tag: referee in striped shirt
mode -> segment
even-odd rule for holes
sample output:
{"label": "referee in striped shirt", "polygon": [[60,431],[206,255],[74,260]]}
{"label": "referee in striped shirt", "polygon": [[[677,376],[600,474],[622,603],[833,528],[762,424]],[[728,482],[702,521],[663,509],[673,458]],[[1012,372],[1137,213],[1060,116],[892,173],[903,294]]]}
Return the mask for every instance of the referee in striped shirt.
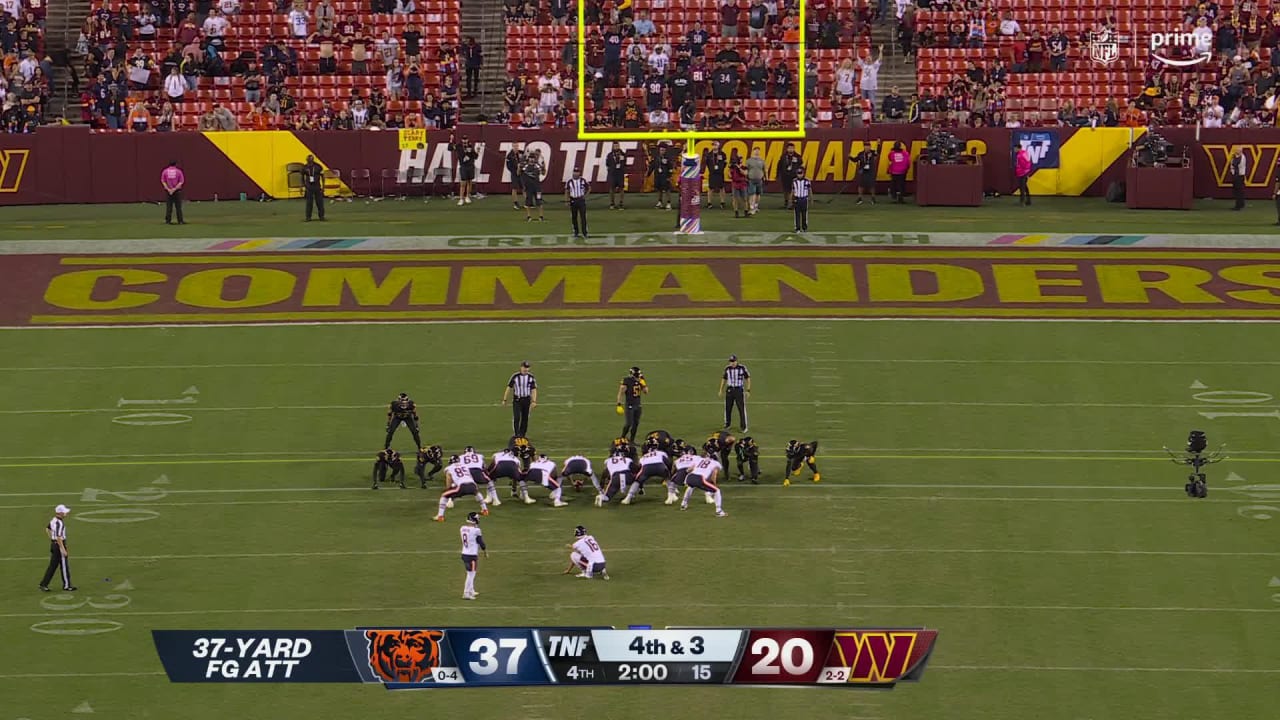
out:
{"label": "referee in striped shirt", "polygon": [[55,516],[45,528],[50,541],[50,561],[45,574],[39,586],[40,590],[46,592],[50,591],[49,584],[55,572],[60,570],[63,588],[67,593],[78,589],[71,584],[71,577],[69,565],[69,557],[66,546],[66,536],[65,519],[71,508],[60,504],[55,509]]}
{"label": "referee in striped shirt", "polygon": [[530,365],[529,361],[524,361],[517,372],[511,376],[502,398],[502,405],[506,404],[509,398],[512,400],[513,416],[513,434],[518,437],[527,437],[527,432],[530,410],[536,407],[537,399],[537,386],[536,379],[530,371]]}
{"label": "referee in striped shirt", "polygon": [[746,408],[746,397],[750,392],[751,381],[749,372],[745,366],[738,363],[737,355],[730,355],[721,380],[718,396],[723,395],[725,399],[723,428],[727,430],[730,426],[734,407],[738,410],[741,431],[745,433],[748,429],[748,422]]}
{"label": "referee in striped shirt", "polygon": [[797,172],[797,176],[792,183],[792,194],[794,201],[795,229],[796,233],[808,231],[808,212],[811,190],[811,181],[805,177],[805,169],[801,166]]}
{"label": "referee in striped shirt", "polygon": [[589,192],[589,184],[582,176],[581,169],[575,168],[571,179],[565,183],[565,197],[570,209],[573,229],[575,238],[580,237],[588,237],[588,231],[586,209],[586,199]]}

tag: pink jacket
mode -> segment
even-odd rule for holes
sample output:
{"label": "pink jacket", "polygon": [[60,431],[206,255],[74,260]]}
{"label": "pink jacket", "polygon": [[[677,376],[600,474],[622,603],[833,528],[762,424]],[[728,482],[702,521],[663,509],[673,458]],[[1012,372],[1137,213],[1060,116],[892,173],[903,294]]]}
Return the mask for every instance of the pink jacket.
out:
{"label": "pink jacket", "polygon": [[910,154],[904,150],[895,150],[890,152],[889,159],[889,170],[890,174],[906,174],[910,167]]}
{"label": "pink jacket", "polygon": [[1021,148],[1016,152],[1015,165],[1015,175],[1019,178],[1025,177],[1031,174],[1032,170],[1032,164],[1028,153],[1025,148]]}

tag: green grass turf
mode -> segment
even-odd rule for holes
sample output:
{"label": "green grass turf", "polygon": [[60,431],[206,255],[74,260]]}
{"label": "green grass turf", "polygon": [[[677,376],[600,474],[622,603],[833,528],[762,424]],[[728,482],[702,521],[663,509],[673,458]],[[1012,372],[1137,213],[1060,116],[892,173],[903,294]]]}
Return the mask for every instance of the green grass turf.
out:
{"label": "green grass turf", "polygon": [[[1273,444],[1275,418],[1201,419],[1191,386],[1280,394],[1270,351],[1280,339],[1276,325],[838,322],[726,322],[355,326],[7,331],[0,338],[0,371],[8,380],[0,408],[0,546],[6,548],[0,592],[0,717],[59,718],[86,701],[99,718],[398,718],[426,712],[476,718],[681,718],[702,707],[723,718],[1070,720],[1081,718],[1258,718],[1274,716],[1280,672],[1280,589],[1268,584],[1280,571],[1280,514],[1274,484],[1253,499],[1227,486],[1270,484],[1280,458]],[[391,693],[367,686],[171,685],[163,675],[147,632],[154,628],[347,628],[363,625],[600,624],[927,626],[941,632],[924,680],[887,693],[713,688],[502,689]],[[428,522],[437,492],[366,489],[370,457],[381,442],[383,402],[405,389],[423,404],[427,439],[453,449],[469,442],[489,451],[506,440],[509,414],[495,403],[516,360],[531,358],[543,392],[531,435],[558,459],[573,449],[600,455],[619,423],[612,406],[617,381],[632,363],[642,364],[653,387],[643,423],[694,438],[718,428],[717,373],[731,350],[753,371],[752,432],[764,449],[767,485],[727,484],[724,521],[703,504],[675,513],[652,491],[635,507],[592,508],[585,493],[564,509],[503,505],[483,524],[493,557],[481,564],[479,603],[461,602],[456,529],[471,503],[462,501],[443,526]],[[1182,472],[1159,454],[1193,427],[1206,427],[1213,443],[1228,441],[1237,456],[1213,469],[1209,500],[1182,497]],[[40,529],[56,501],[73,505],[69,545],[80,591],[72,598],[35,592],[46,557]],[[589,584],[559,575],[572,526],[585,523],[604,543],[614,580]],[[191,414],[190,424],[151,428],[113,424],[120,400],[179,398],[194,385],[198,404],[156,409]],[[779,487],[780,448],[789,437],[820,439],[823,482]],[[113,620],[120,630],[95,636],[53,636],[30,631],[33,624],[72,617]],[[85,522],[93,509],[147,507],[155,518],[125,525]],[[87,488],[124,493],[148,487],[144,494],[85,497]],[[1270,398],[1249,411],[1272,411]]]}
{"label": "green grass turf", "polygon": [[[509,196],[500,194],[461,208],[441,198],[424,205],[421,201],[343,202],[331,204],[326,223],[304,223],[302,201],[188,203],[185,226],[164,226],[162,206],[150,204],[23,206],[5,208],[5,223],[0,224],[0,239],[72,239],[252,237],[302,236],[357,237],[401,235],[562,234],[570,230],[567,208],[549,197],[546,223],[530,225],[510,205]],[[1231,212],[1229,201],[1200,200],[1195,212],[1136,211],[1095,198],[1037,198],[1031,209],[1018,207],[1012,197],[989,199],[983,208],[914,207],[887,204],[855,206],[853,197],[843,194],[829,204],[820,196],[811,211],[811,228],[816,232],[917,232],[928,229],[938,232],[1152,233],[1263,234],[1274,232],[1275,212],[1270,203],[1254,202],[1243,212]],[[667,231],[673,221],[672,211],[654,211],[652,195],[629,195],[626,212],[609,212],[605,196],[596,197],[590,205],[592,230],[597,233],[644,233]],[[766,197],[764,213],[749,219],[734,219],[730,211],[710,210],[703,214],[704,231],[760,231],[789,232],[793,227],[793,215],[780,209],[780,197]]]}

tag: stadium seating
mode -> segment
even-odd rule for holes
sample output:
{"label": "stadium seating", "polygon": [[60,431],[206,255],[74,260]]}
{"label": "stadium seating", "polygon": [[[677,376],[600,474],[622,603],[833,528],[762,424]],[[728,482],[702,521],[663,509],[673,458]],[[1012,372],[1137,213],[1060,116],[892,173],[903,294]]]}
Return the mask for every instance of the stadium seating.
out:
{"label": "stadium seating", "polygon": [[[332,0],[338,21],[354,16],[363,25],[363,34],[369,39],[365,74],[352,74],[352,49],[336,45],[337,70],[334,74],[319,73],[320,46],[287,35],[287,12],[278,12],[273,0],[242,0],[241,12],[229,17],[230,25],[220,54],[227,67],[243,53],[258,53],[270,39],[293,48],[298,52],[299,74],[286,78],[285,87],[296,100],[298,112],[317,113],[328,99],[336,110],[343,107],[356,88],[367,98],[371,90],[386,87],[385,70],[372,43],[386,31],[399,40],[407,25],[416,24],[421,34],[423,80],[428,98],[441,81],[436,68],[439,45],[444,42],[454,45],[459,41],[460,18],[459,0],[419,0],[413,14],[370,13],[368,0]],[[200,77],[196,92],[175,108],[175,129],[196,129],[199,117],[217,104],[227,107],[243,126],[252,105],[245,101],[244,77],[227,75],[220,77]],[[168,51],[175,39],[176,29],[169,27],[159,28],[155,40],[128,42],[129,53],[140,48],[158,63]],[[387,115],[404,113],[417,115],[421,108],[421,102],[403,99],[387,101]],[[158,102],[160,73],[153,73],[149,88]],[[315,30],[313,14],[310,30]],[[401,40],[401,57],[405,49]]]}

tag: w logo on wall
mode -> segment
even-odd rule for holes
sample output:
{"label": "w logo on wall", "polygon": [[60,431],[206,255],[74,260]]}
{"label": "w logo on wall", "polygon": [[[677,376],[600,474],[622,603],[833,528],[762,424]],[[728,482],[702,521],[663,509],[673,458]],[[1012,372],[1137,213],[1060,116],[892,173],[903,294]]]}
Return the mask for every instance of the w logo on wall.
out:
{"label": "w logo on wall", "polygon": [[14,193],[18,192],[29,156],[30,151],[25,149],[0,151],[0,193]]}
{"label": "w logo on wall", "polygon": [[1059,140],[1057,131],[1014,131],[1011,136],[1013,150],[1026,149],[1032,165],[1033,171],[1041,169],[1059,169]]}

